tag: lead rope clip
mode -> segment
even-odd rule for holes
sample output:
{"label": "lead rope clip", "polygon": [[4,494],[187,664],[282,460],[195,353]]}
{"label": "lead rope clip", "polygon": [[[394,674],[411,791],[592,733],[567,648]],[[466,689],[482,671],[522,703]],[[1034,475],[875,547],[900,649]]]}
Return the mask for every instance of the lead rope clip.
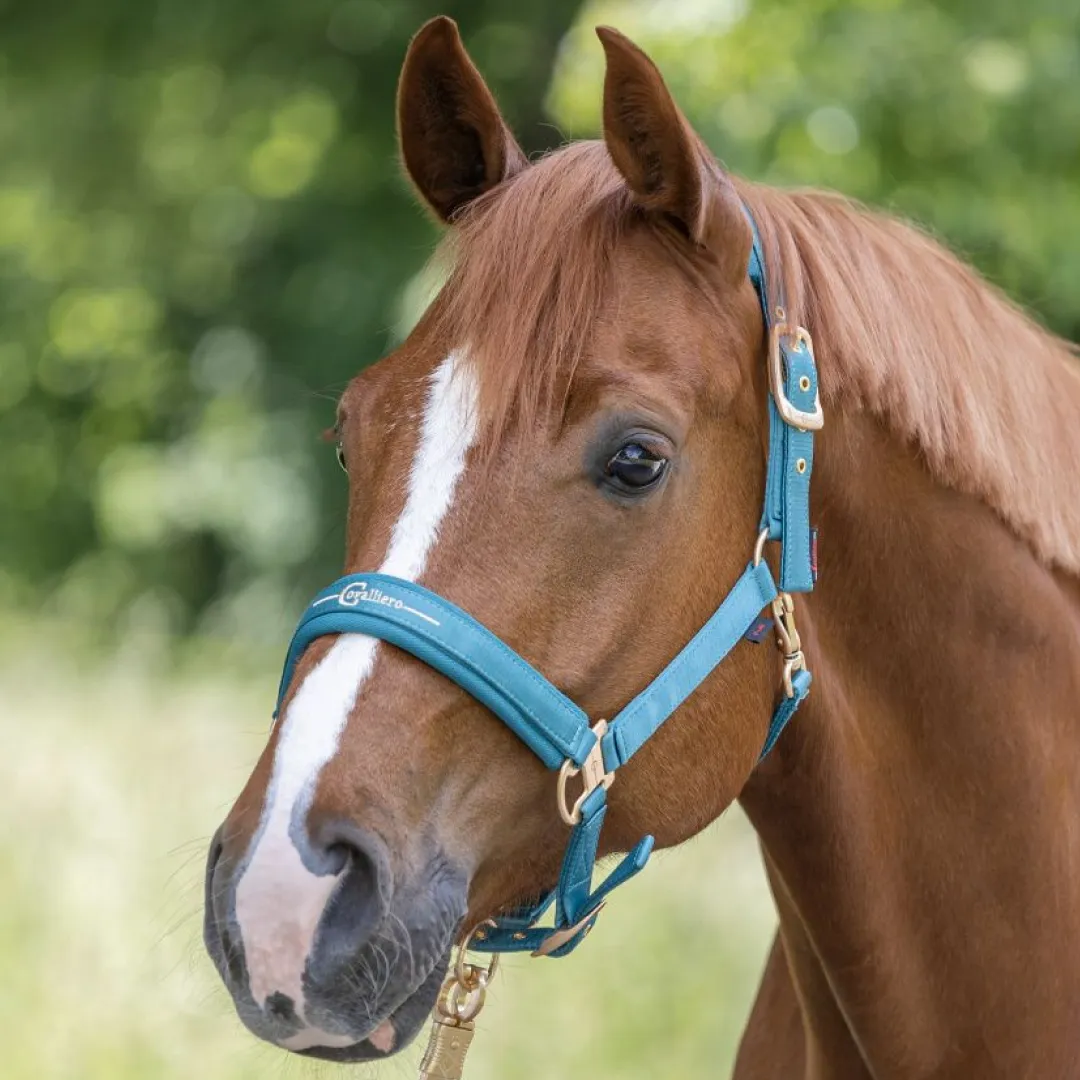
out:
{"label": "lead rope clip", "polygon": [[[783,656],[782,678],[785,696],[790,699],[796,697],[793,682],[794,673],[806,669],[806,661],[801,645],[801,639],[796,625],[794,599],[789,592],[780,592],[771,603],[770,607],[777,636],[777,644]],[[763,529],[758,535],[753,554],[753,565],[757,566],[762,562],[765,545],[769,538],[768,529]]]}
{"label": "lead rope clip", "polygon": [[475,1019],[485,1004],[487,988],[498,966],[498,953],[494,954],[487,968],[467,963],[468,946],[483,925],[494,925],[491,919],[470,931],[459,947],[456,961],[441,989],[437,1001],[427,1048],[420,1063],[419,1080],[461,1080],[467,1053],[475,1033]]}
{"label": "lead rope clip", "polygon": [[777,642],[783,657],[783,667],[782,676],[785,694],[789,699],[795,697],[793,677],[796,672],[806,668],[806,662],[795,620],[794,600],[790,593],[781,592],[771,605],[777,636]]}

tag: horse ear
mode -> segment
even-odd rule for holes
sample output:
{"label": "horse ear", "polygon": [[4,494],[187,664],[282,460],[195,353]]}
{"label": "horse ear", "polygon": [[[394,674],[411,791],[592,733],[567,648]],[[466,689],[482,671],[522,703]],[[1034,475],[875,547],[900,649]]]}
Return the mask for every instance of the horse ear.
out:
{"label": "horse ear", "polygon": [[711,252],[731,281],[745,277],[752,239],[750,228],[734,185],[681,113],[654,62],[622,33],[608,27],[596,28],[606,54],[603,106],[603,134],[608,151],[639,205],[648,210],[662,213],[677,221],[692,241]]}
{"label": "horse ear", "polygon": [[528,161],[503,120],[492,95],[463,46],[455,21],[442,15],[425,23],[410,43],[399,80],[397,100],[398,137],[405,169],[422,197],[443,221],[448,221],[466,204],[526,166]]}

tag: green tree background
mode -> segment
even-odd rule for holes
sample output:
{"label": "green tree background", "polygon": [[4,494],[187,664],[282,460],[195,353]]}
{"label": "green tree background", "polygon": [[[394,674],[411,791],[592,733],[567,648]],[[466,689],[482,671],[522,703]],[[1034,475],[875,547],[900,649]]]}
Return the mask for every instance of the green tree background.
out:
{"label": "green tree background", "polygon": [[[332,399],[351,375],[386,352],[415,313],[434,232],[398,172],[393,135],[393,89],[408,36],[438,7],[418,0],[270,0],[266,3],[103,0],[67,5],[7,0],[0,17],[0,604],[46,609],[104,632],[135,626],[277,640],[306,593],[340,565],[343,486],[318,435],[332,416]],[[590,30],[599,21],[615,22],[650,48],[702,135],[734,170],[774,183],[825,185],[914,217],[971,258],[989,276],[1069,337],[1080,336],[1080,11],[1072,0],[798,0],[703,0],[515,3],[508,0],[446,3],[528,150],[535,152],[597,129],[602,56]]]}
{"label": "green tree background", "polygon": [[[102,0],[73,6],[24,2],[0,8],[0,602],[36,605],[107,628],[135,612],[142,622],[182,632],[196,625],[249,634],[279,630],[282,611],[340,563],[343,490],[331,452],[318,443],[336,394],[352,374],[387,351],[402,318],[401,289],[426,259],[435,231],[412,199],[396,162],[393,107],[397,74],[409,35],[436,10],[430,3],[318,0],[252,3],[175,0],[148,4]],[[542,103],[556,49],[578,1],[558,0],[528,7],[503,0],[448,4],[530,150],[548,144]],[[230,618],[242,600],[246,619]]]}

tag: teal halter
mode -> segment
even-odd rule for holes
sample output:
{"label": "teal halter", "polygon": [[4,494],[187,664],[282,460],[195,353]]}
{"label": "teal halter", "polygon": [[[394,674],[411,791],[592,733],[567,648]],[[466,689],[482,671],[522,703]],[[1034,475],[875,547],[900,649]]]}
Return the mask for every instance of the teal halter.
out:
{"label": "teal halter", "polygon": [[[609,893],[644,868],[653,847],[653,836],[644,837],[594,892],[591,885],[609,789],[619,770],[758,622],[763,609],[770,605],[784,658],[784,693],[773,713],[761,756],[766,756],[812,684],[794,623],[792,593],[811,591],[815,578],[812,532],[809,521],[809,486],[813,460],[813,432],[823,426],[811,340],[804,329],[788,327],[782,307],[770,308],[761,240],[752,218],[753,243],[748,272],[760,301],[769,343],[769,448],[764,508],[755,555],[715,613],[654,680],[610,721],[593,724],[580,708],[495,635],[454,604],[413,582],[377,573],[344,576],[317,595],[301,619],[288,650],[276,704],[279,711],[301,655],[316,637],[357,632],[392,643],[446,676],[498,716],[550,769],[559,769],[559,810],[571,829],[558,884],[535,905],[503,915],[473,935],[473,948],[490,951],[530,951],[540,955],[564,956],[573,950],[590,930]],[[779,587],[761,554],[769,539],[782,544]],[[568,807],[566,783],[580,773],[584,793]],[[536,926],[553,902],[555,907],[552,927]]]}

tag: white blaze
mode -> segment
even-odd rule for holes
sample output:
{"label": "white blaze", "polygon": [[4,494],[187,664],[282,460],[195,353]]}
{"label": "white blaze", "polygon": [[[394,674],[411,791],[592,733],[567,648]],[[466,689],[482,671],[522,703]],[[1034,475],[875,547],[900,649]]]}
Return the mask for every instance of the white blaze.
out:
{"label": "white blaze", "polygon": [[[305,1019],[302,976],[321,914],[340,876],[312,874],[304,864],[289,833],[296,802],[313,788],[323,767],[332,759],[359,693],[374,666],[379,640],[360,634],[342,634],[300,686],[283,717],[271,776],[259,828],[236,891],[236,914],[242,937],[252,996],[261,1005],[276,991],[291,997],[301,1019]],[[431,375],[405,506],[392,531],[388,550],[379,572],[415,581],[421,576],[465,466],[466,455],[476,436],[477,389],[474,375],[460,353],[454,351]],[[284,1043],[296,1049],[314,1045],[351,1045],[352,1038],[308,1028]]]}

